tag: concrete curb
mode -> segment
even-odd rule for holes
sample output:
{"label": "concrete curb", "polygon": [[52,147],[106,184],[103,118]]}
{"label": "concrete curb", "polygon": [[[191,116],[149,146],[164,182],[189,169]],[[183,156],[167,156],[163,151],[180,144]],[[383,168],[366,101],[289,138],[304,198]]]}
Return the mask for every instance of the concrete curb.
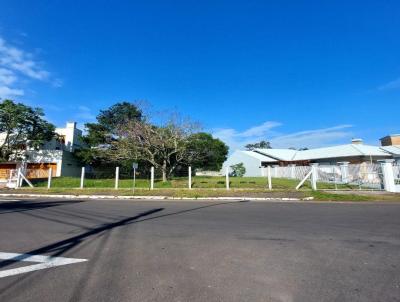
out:
{"label": "concrete curb", "polygon": [[282,198],[272,197],[268,198],[252,197],[201,197],[197,198],[183,197],[157,196],[138,196],[104,195],[86,195],[46,194],[36,194],[0,193],[0,197],[26,197],[57,198],[80,199],[122,199],[141,200],[145,199],[156,200],[192,200],[196,201],[201,200],[241,200],[264,201],[307,201],[314,200],[314,197],[298,198]]}

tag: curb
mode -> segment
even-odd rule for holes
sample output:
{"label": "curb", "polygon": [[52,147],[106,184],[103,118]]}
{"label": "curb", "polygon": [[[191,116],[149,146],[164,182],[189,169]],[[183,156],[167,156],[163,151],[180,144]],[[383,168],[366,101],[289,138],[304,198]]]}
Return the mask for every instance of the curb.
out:
{"label": "curb", "polygon": [[156,200],[192,200],[196,201],[201,200],[237,200],[268,201],[307,201],[314,200],[314,197],[298,198],[287,198],[269,197],[265,198],[255,197],[201,197],[197,198],[183,197],[157,196],[141,196],[107,195],[80,195],[48,194],[26,194],[0,193],[0,197],[30,197],[53,198],[84,199],[122,199],[141,200],[145,199]]}

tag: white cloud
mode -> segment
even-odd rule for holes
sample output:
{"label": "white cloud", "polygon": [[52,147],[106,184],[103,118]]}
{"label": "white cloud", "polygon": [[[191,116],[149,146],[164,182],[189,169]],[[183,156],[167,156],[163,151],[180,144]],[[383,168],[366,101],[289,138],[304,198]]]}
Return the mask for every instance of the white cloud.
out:
{"label": "white cloud", "polygon": [[378,90],[385,90],[400,89],[400,78],[396,79],[380,86],[379,85]]}
{"label": "white cloud", "polygon": [[263,136],[267,133],[273,128],[277,127],[281,125],[281,123],[269,121],[267,121],[260,125],[252,127],[244,131],[245,132],[240,133],[240,136],[245,137],[258,137]]}
{"label": "white cloud", "polygon": [[18,96],[22,96],[24,95],[24,91],[20,89],[13,89],[6,86],[0,86],[0,99],[2,98],[6,99],[8,98],[12,98]]}
{"label": "white cloud", "polygon": [[291,147],[298,148],[304,148],[302,147],[312,148],[321,147],[338,143],[346,143],[345,138],[349,141],[353,134],[348,130],[353,126],[349,125],[339,125],[334,127],[303,131],[279,136],[275,137],[270,140],[272,146],[276,148],[287,148]]}
{"label": "white cloud", "polygon": [[24,95],[24,90],[19,87],[14,87],[20,84],[21,79],[25,78],[42,81],[46,81],[49,80],[50,73],[42,68],[40,63],[34,60],[32,54],[8,44],[4,39],[0,37],[0,99]]}
{"label": "white cloud", "polygon": [[213,136],[217,137],[223,141],[229,146],[231,151],[238,149],[242,149],[246,144],[251,143],[257,142],[263,140],[268,140],[268,136],[274,135],[272,129],[277,127],[282,124],[277,122],[271,121],[267,121],[259,125],[254,126],[242,131],[238,131],[234,129],[230,128],[220,129],[215,129],[213,132]]}
{"label": "white cloud", "polygon": [[45,80],[49,76],[49,72],[41,68],[37,62],[32,59],[32,55],[29,53],[7,44],[4,39],[0,37],[0,65],[1,65],[12,70],[18,71],[28,77],[39,80]]}
{"label": "white cloud", "polygon": [[285,134],[280,134],[276,132],[274,128],[281,126],[282,124],[278,122],[268,121],[262,124],[252,127],[243,131],[238,131],[232,128],[216,129],[212,134],[226,143],[230,147],[230,151],[233,151],[237,149],[243,149],[246,144],[258,142],[264,140],[270,141],[273,148],[288,148],[292,147],[297,148],[301,148],[305,147],[312,148],[325,146],[340,143],[345,143],[345,140],[352,138],[352,133],[348,130],[353,126],[349,125],[340,125],[327,128],[317,129]]}
{"label": "white cloud", "polygon": [[0,68],[0,84],[5,85],[10,85],[14,83],[17,79],[17,78],[14,73],[10,70],[4,68]]}

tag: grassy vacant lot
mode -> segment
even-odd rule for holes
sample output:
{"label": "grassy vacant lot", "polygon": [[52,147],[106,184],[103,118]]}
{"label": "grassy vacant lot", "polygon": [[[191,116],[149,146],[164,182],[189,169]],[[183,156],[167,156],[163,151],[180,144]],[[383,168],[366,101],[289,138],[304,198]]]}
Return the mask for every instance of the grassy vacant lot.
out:
{"label": "grassy vacant lot", "polygon": [[[267,179],[262,177],[230,177],[230,188],[247,189],[265,189],[267,186]],[[226,188],[225,177],[197,177],[192,177],[192,188]],[[80,179],[71,177],[61,177],[52,179],[52,188],[78,188],[80,185]],[[167,182],[163,182],[159,179],[155,180],[155,188],[188,188],[188,177],[183,178],[175,178]],[[272,178],[272,186],[274,190],[290,190],[295,188],[299,182],[299,180],[276,178]],[[85,179],[84,186],[86,188],[114,188],[115,184],[115,179]],[[136,188],[150,188],[150,181],[147,179],[136,179]],[[119,182],[119,188],[133,188],[133,183],[132,179],[121,179]],[[336,187],[332,184],[320,183],[317,185],[321,189],[333,189]],[[35,182],[35,187],[47,187],[47,180],[40,180]],[[310,183],[306,182],[302,188],[302,190],[311,190]],[[351,186],[345,185],[339,185],[338,188],[343,189],[351,188]]]}
{"label": "grassy vacant lot", "polygon": [[[310,183],[306,182],[304,186],[297,192],[295,188],[299,181],[290,179],[272,179],[273,191],[267,190],[267,180],[261,177],[249,178],[230,178],[230,191],[225,190],[225,177],[192,177],[192,190],[188,189],[187,178],[176,178],[163,184],[160,180],[155,181],[155,190],[149,190],[150,185],[149,180],[139,178],[136,182],[136,188],[134,195],[145,196],[187,197],[194,198],[219,197],[249,197],[284,198],[303,198],[312,197],[316,200],[329,201],[400,201],[400,194],[374,194],[360,193],[356,191],[344,194],[340,194],[333,192],[319,191],[315,192],[311,190]],[[3,190],[4,193],[30,193],[88,195],[133,195],[132,190],[133,181],[129,179],[120,180],[118,190],[114,189],[115,179],[86,179],[83,190],[78,189],[80,182],[79,178],[62,177],[53,179],[51,189],[47,191],[47,180],[35,181],[35,188],[24,187],[18,190]],[[335,188],[332,184],[318,183],[318,188],[322,190]],[[343,190],[351,188],[348,186],[338,186],[338,188]]]}

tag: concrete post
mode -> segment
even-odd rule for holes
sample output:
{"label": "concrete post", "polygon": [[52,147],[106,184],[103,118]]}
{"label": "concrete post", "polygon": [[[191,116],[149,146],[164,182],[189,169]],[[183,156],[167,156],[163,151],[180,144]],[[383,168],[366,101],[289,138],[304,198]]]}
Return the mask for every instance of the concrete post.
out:
{"label": "concrete post", "polygon": [[47,189],[50,189],[51,188],[52,174],[52,168],[49,168],[48,175],[48,182]]}
{"label": "concrete post", "polygon": [[345,184],[349,183],[349,162],[338,162],[338,163],[340,166],[341,175],[341,179],[342,183],[346,183]]}
{"label": "concrete post", "polygon": [[271,168],[269,165],[267,168],[268,185],[269,190],[272,190],[272,185],[271,172]]}
{"label": "concrete post", "polygon": [[190,165],[188,168],[188,188],[191,189],[192,187],[192,170]]}
{"label": "concrete post", "polygon": [[18,168],[17,173],[17,177],[16,188],[22,187],[21,186],[21,168]]}
{"label": "concrete post", "polygon": [[312,173],[311,174],[311,182],[312,190],[317,190],[317,185],[318,173],[318,163],[315,163],[311,164]]}
{"label": "concrete post", "polygon": [[81,189],[83,189],[84,185],[85,171],[85,167],[82,167],[81,173],[80,188]]}
{"label": "concrete post", "polygon": [[295,172],[296,166],[297,165],[293,164],[291,165],[290,166],[290,177],[291,179],[295,179],[296,177]]}
{"label": "concrete post", "polygon": [[392,159],[389,159],[385,160],[381,160],[379,161],[381,165],[383,177],[383,182],[385,191],[392,192],[397,192],[394,176],[394,172],[393,165],[394,160]]}
{"label": "concrete post", "polygon": [[230,189],[229,178],[229,167],[227,167],[226,170],[226,189],[228,190]]}
{"label": "concrete post", "polygon": [[154,168],[152,165],[151,170],[151,176],[150,189],[153,190],[154,188]]}
{"label": "concrete post", "polygon": [[119,183],[119,167],[116,167],[115,178],[115,189],[118,189]]}

